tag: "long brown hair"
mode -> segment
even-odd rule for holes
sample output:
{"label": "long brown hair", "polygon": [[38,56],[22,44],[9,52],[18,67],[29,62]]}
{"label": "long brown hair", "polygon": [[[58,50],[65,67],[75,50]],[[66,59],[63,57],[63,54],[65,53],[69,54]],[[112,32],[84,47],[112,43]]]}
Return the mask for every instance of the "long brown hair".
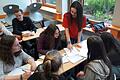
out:
{"label": "long brown hair", "polygon": [[12,47],[16,39],[16,38],[17,37],[8,35],[4,35],[1,37],[0,44],[0,58],[5,64],[14,65],[15,64],[14,59],[12,53]]}
{"label": "long brown hair", "polygon": [[60,39],[61,41],[61,36],[60,33],[58,38],[56,38],[58,39],[54,38],[54,34],[57,29],[59,30],[59,34],[60,32],[60,31],[58,27],[54,24],[50,24],[46,29],[45,31],[40,34],[40,36],[44,36],[44,39],[45,37],[47,41],[44,45],[46,49],[50,50],[56,48],[54,49],[59,49],[57,48],[61,47]]}
{"label": "long brown hair", "polygon": [[[76,19],[77,27],[78,27],[78,31],[81,31],[81,28],[82,28],[82,23],[83,23],[83,8],[82,5],[78,1],[75,1],[72,3],[70,7],[70,10],[71,8],[75,8],[77,10],[77,19]],[[70,14],[70,19],[69,18],[70,22],[71,22],[70,25],[71,25],[73,19],[72,19],[72,15]],[[69,13],[70,13],[70,12]]]}
{"label": "long brown hair", "polygon": [[110,73],[108,77],[106,78],[109,80],[111,80],[112,72],[111,67],[111,63],[108,57],[107,56],[107,55],[103,41],[99,36],[92,36],[88,38],[87,41],[88,52],[87,56],[88,54],[87,63],[88,63],[93,60],[103,60],[106,65],[107,65],[110,70]]}

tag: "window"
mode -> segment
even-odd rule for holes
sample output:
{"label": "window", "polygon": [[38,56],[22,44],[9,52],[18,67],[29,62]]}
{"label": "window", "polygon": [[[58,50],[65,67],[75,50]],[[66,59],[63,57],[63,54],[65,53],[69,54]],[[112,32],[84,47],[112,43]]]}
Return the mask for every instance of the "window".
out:
{"label": "window", "polygon": [[91,19],[102,21],[106,21],[106,20],[111,22],[112,17],[114,10],[115,4],[115,0],[84,0],[84,8],[83,6],[84,10],[84,15],[85,13],[87,17]]}
{"label": "window", "polygon": [[47,4],[51,4],[56,5],[56,0],[45,0]]}
{"label": "window", "polygon": [[52,8],[56,8],[56,0],[37,0],[37,2],[41,2],[43,6],[51,7]]}

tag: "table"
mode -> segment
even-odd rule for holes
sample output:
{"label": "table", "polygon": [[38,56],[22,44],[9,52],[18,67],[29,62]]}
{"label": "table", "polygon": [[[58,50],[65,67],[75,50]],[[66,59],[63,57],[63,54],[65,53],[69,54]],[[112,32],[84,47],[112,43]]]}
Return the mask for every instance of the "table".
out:
{"label": "table", "polygon": [[37,28],[36,34],[35,32],[33,36],[26,37],[22,37],[22,41],[25,41],[37,38],[38,36],[39,38],[40,33],[44,31],[44,29],[43,28],[39,28],[38,30]]}
{"label": "table", "polygon": [[[58,74],[61,74],[67,71],[76,66],[87,59],[87,51],[88,53],[87,46],[87,40],[82,41],[80,44],[82,47],[80,49],[80,55],[85,57],[81,60],[73,64],[73,63],[69,61],[69,62],[63,64],[59,70]],[[60,51],[61,55],[63,54],[63,51]],[[78,44],[79,46],[79,43]],[[76,44],[75,43],[75,45],[76,45]]]}
{"label": "table", "polygon": [[[43,27],[45,28],[38,28],[36,32],[36,34],[35,32],[33,36],[26,37],[22,37],[22,41],[26,41],[37,38],[39,37],[40,33],[41,33],[48,27]],[[61,25],[63,24],[58,24],[55,26],[59,26],[57,27],[61,30],[59,31],[64,31],[65,30],[63,26]]]}
{"label": "table", "polygon": [[[67,71],[76,66],[87,59],[87,50],[88,52],[87,47],[87,40],[82,41],[80,44],[82,47],[81,49],[80,47],[80,52],[81,56],[83,56],[85,57],[81,60],[75,63],[74,64],[69,61],[69,62],[63,64],[60,68],[58,72],[58,74],[61,74]],[[27,70],[30,69],[30,65],[29,64],[25,64],[27,65],[21,66],[21,67],[14,70],[7,75],[15,75],[22,74],[25,73],[21,70],[23,69],[25,70],[26,68]],[[36,65],[42,64],[43,60],[42,59],[38,59],[36,62]],[[59,51],[62,56],[63,56],[64,53],[62,49],[61,51]],[[79,43],[78,44],[79,46]]]}

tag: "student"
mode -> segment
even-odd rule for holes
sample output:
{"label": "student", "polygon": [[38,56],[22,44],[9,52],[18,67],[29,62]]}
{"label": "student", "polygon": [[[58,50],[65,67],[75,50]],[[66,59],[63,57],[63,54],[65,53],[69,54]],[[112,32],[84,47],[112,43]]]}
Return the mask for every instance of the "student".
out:
{"label": "student", "polygon": [[31,76],[30,77],[28,80],[34,80],[32,79],[37,80],[60,80],[60,76],[58,75],[58,71],[62,64],[62,57],[58,51],[56,50],[51,50],[50,52],[49,50],[45,56],[45,60],[44,58],[43,64],[39,65],[36,70],[36,73],[35,73]]}
{"label": "student", "polygon": [[[23,12],[20,8],[19,10],[15,10],[14,13],[16,17],[16,19],[15,17],[12,21],[13,30],[13,34],[17,35],[18,36],[22,36],[20,37],[24,36],[28,36],[33,35],[33,31],[36,32],[36,27],[35,26],[29,17],[25,17],[23,16]],[[36,39],[33,39],[28,41],[24,41],[20,44],[22,45],[24,51],[36,59],[38,59],[38,55],[36,51],[33,50],[36,50],[36,47],[35,49],[33,48],[37,46],[36,45],[35,42],[36,44]],[[24,33],[23,35],[23,31],[30,31],[28,33]]]}
{"label": "student", "polygon": [[[21,51],[21,47],[18,40],[15,36],[7,35],[3,35],[0,40],[0,80],[14,80],[27,79],[29,77],[31,73],[30,72],[35,70],[36,66],[36,65],[33,58],[28,55],[22,50]],[[13,75],[7,75],[7,74],[16,68],[20,67],[20,65],[21,67],[23,63],[27,63],[31,65],[31,71],[25,72],[25,73],[21,75],[16,75],[18,74],[11,76]]]}
{"label": "student", "polygon": [[15,17],[12,21],[13,30],[13,34],[22,35],[22,32],[25,31],[32,31],[36,32],[36,28],[35,25],[34,25],[29,17],[25,17],[23,16],[23,12],[20,8],[19,10],[15,10],[14,15],[15,13],[16,19]]}
{"label": "student", "polygon": [[80,71],[77,75],[77,77],[83,78],[80,80],[111,80],[111,64],[107,56],[106,55],[106,51],[104,45],[104,44],[101,38],[97,36],[92,36],[88,38],[87,41],[88,53],[87,64],[86,64],[84,72],[82,71]]}
{"label": "student", "polygon": [[112,65],[112,70],[113,74],[116,74],[117,78],[120,78],[120,41],[118,41],[118,40],[114,38],[112,34],[107,32],[102,32],[104,33],[101,33],[100,37],[101,37],[104,43],[107,53],[108,56],[113,66]]}
{"label": "student", "polygon": [[9,31],[8,31],[6,27],[1,23],[0,24],[0,36],[7,35],[14,35]]}
{"label": "student", "polygon": [[54,24],[50,24],[47,28],[48,29],[44,29],[46,30],[42,32],[39,37],[37,41],[37,51],[41,54],[45,55],[48,51],[53,49],[60,50],[61,48],[61,37],[59,28],[55,25]]}
{"label": "student", "polygon": [[65,33],[66,37],[67,45],[68,48],[72,48],[72,44],[77,43],[79,43],[81,39],[82,32],[82,28],[86,26],[86,18],[87,17],[83,16],[83,8],[81,4],[77,1],[75,1],[71,4],[70,9],[70,11],[64,14],[62,26],[65,28]]}

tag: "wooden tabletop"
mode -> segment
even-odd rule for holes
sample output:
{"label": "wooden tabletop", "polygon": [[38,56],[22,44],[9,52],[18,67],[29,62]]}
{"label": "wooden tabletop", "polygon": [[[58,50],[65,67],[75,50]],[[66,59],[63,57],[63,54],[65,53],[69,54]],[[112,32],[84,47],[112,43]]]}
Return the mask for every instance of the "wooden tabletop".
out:
{"label": "wooden tabletop", "polygon": [[22,37],[22,41],[25,41],[33,39],[39,37],[40,33],[44,31],[44,29],[43,28],[39,28],[39,30],[38,28],[35,34],[34,32],[34,35],[27,37]]}
{"label": "wooden tabletop", "polygon": [[[40,33],[44,31],[47,27],[43,27],[45,28],[38,28],[36,32],[35,34],[34,32],[34,35],[27,37],[22,37],[22,41],[25,41],[37,38],[38,36],[39,38]],[[65,30],[63,26],[61,25],[63,24],[59,24],[55,25],[59,27],[58,28],[61,30],[59,31],[64,31]]]}

